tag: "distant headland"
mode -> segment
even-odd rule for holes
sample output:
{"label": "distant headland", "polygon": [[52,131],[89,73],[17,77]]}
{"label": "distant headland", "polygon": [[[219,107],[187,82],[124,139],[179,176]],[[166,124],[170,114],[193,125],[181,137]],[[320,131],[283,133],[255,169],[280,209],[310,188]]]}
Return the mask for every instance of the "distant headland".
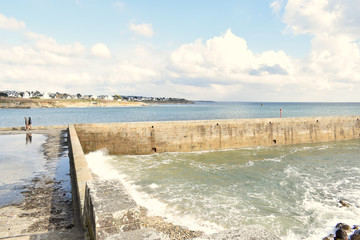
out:
{"label": "distant headland", "polygon": [[76,107],[110,107],[133,106],[145,106],[153,104],[183,104],[192,103],[194,102],[181,98],[150,97],[136,96],[110,95],[83,95],[79,93],[75,95],[64,93],[51,93],[36,91],[7,91],[0,91],[0,108],[53,108]]}

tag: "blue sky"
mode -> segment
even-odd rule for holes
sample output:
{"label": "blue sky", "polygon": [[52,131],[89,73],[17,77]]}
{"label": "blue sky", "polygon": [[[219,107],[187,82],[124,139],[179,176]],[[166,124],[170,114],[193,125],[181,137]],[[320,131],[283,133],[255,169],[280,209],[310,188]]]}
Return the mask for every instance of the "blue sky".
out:
{"label": "blue sky", "polygon": [[332,0],[275,0],[265,1],[213,0],[181,1],[149,0],[115,1],[78,0],[59,1],[31,0],[23,1],[0,1],[0,89],[55,91],[89,94],[113,94],[179,97],[225,101],[360,101],[359,89],[360,35],[358,10],[360,5],[358,0],[345,0],[340,2]]}

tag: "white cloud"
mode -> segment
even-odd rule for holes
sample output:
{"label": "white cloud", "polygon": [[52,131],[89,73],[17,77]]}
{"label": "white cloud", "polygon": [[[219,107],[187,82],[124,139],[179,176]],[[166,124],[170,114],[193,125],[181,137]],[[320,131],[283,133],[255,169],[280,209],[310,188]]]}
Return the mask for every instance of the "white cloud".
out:
{"label": "white cloud", "polygon": [[154,34],[153,27],[152,29],[152,24],[148,24],[144,23],[140,24],[135,24],[131,23],[129,26],[129,29],[138,35],[144,36],[147,37],[152,37]]}
{"label": "white cloud", "polygon": [[[133,95],[185,97],[189,99],[260,101],[359,101],[360,77],[360,5],[354,0],[337,1],[333,0],[274,0],[270,6],[283,20],[289,33],[296,35],[305,34],[311,36],[311,51],[302,59],[293,58],[283,51],[269,50],[255,54],[254,49],[250,49],[245,38],[236,35],[229,29],[223,34],[202,40],[200,39],[180,45],[172,52],[161,52],[158,48],[147,43],[132,46],[120,52],[110,52],[109,47],[100,42],[88,48],[77,42],[62,44],[53,38],[37,33],[21,31],[14,34],[28,37],[19,45],[7,43],[5,39],[0,47],[0,84],[4,89],[60,91],[75,93],[103,94],[116,93]],[[154,36],[151,24],[132,24],[128,27],[136,33],[145,36]],[[17,30],[26,29],[24,23],[10,29]],[[100,62],[94,57],[108,59]],[[15,24],[21,22],[13,18]]]}
{"label": "white cloud", "polygon": [[101,43],[96,43],[98,44],[93,45],[91,49],[91,51],[92,55],[93,55],[100,58],[111,58],[111,53],[109,49],[105,44]]}
{"label": "white cloud", "polygon": [[283,7],[284,1],[285,0],[274,0],[270,5],[270,6],[276,14],[279,14]]}
{"label": "white cloud", "polygon": [[359,16],[354,13],[354,8],[356,12],[360,11],[360,6],[357,1],[352,0],[345,1],[340,5],[338,1],[330,0],[309,0],[305,1],[293,0],[289,0],[286,7],[286,11],[284,14],[284,21],[295,34],[308,33],[313,34],[312,45],[312,49],[308,59],[308,63],[303,65],[319,74],[318,78],[325,78],[322,76],[327,76],[327,80],[331,82],[341,80],[354,81],[360,73],[357,67],[360,63],[360,46],[358,42],[360,37]]}
{"label": "white cloud", "polygon": [[149,67],[147,67],[143,65],[138,65],[138,64],[125,61],[126,62],[121,62],[113,66],[111,72],[110,71],[109,81],[115,84],[131,84],[133,85],[137,83],[144,83],[153,82],[159,75],[158,73]]}
{"label": "white cloud", "polygon": [[[189,79],[206,79],[206,83],[202,80],[201,84],[222,83],[226,84],[233,83],[257,82],[270,83],[269,78],[274,75],[273,80],[278,83],[285,79],[280,75],[286,75],[293,71],[293,65],[290,58],[282,51],[268,51],[256,56],[249,48],[245,40],[233,34],[229,28],[226,33],[221,36],[210,39],[205,42],[198,40],[190,44],[184,44],[171,54],[171,67],[173,71],[172,76],[179,79],[189,78]],[[197,80],[192,83],[197,84]],[[267,76],[263,79],[261,76]]]}
{"label": "white cloud", "polygon": [[26,27],[25,23],[16,19],[12,17],[9,18],[1,14],[0,15],[0,29],[7,30],[21,30],[26,28]]}
{"label": "white cloud", "polygon": [[64,55],[68,56],[75,55],[81,55],[85,53],[85,47],[76,41],[74,44],[70,44],[62,45],[58,44],[56,40],[52,38],[46,36],[42,34],[38,34],[33,32],[26,32],[25,34],[29,39],[34,40],[34,45],[35,49],[52,53],[60,55]]}
{"label": "white cloud", "polygon": [[313,34],[318,34],[324,32],[333,32],[338,30],[336,24],[341,16],[341,10],[337,4],[330,4],[328,0],[289,0],[286,5],[284,14],[283,18],[285,23],[287,24],[290,31],[295,34],[304,34],[308,33]]}

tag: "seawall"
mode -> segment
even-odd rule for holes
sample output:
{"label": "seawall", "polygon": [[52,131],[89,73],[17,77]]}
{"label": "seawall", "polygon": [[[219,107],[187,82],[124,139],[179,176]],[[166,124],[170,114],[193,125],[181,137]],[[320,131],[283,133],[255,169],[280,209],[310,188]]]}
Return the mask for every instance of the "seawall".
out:
{"label": "seawall", "polygon": [[218,120],[194,121],[154,122],[146,122],[95,124],[75,124],[74,126],[80,141],[83,151],[86,153],[104,148],[108,150],[110,154],[146,154],[168,152],[183,152],[230,149],[244,147],[300,144],[356,139],[360,138],[360,116],[353,116],[345,117],[341,116],[339,117],[323,117],[256,119]]}
{"label": "seawall", "polygon": [[[284,145],[360,139],[360,117],[356,116],[348,117],[317,117],[273,119],[252,119],[166,122],[148,122],[93,124],[77,124],[69,126],[70,163],[73,179],[73,193],[77,226],[87,228],[91,239],[146,239],[150,236],[156,239],[163,239],[158,232],[144,226],[142,219],[147,216],[145,210],[136,204],[130,195],[118,180],[105,181],[99,180],[93,177],[83,154],[105,148],[112,154],[146,154],[166,152],[182,152],[229,149],[244,147]],[[252,231],[249,226],[245,236],[253,236],[253,239],[279,239],[275,236],[257,225]],[[232,239],[236,236],[245,232],[241,227],[234,232],[224,231],[222,239]],[[218,239],[216,235],[203,238],[205,239]],[[260,229],[262,234],[258,235]]]}

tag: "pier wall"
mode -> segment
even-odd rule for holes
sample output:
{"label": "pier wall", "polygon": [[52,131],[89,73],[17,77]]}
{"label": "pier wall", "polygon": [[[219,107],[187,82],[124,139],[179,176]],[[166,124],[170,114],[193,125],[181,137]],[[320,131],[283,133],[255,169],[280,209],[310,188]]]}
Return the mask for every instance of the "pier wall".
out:
{"label": "pier wall", "polygon": [[86,183],[93,181],[92,176],[79,140],[77,134],[73,125],[69,125],[68,130],[68,136],[70,167],[70,171],[72,186],[72,191],[74,211],[74,222],[76,227],[81,228],[88,225],[85,218],[85,199]]}
{"label": "pier wall", "polygon": [[[250,119],[193,121],[154,122],[82,124],[69,125],[69,151],[75,212],[75,222],[77,226],[86,228],[91,239],[142,239],[146,236],[151,236],[155,239],[161,239],[159,233],[143,227],[141,218],[146,217],[145,209],[138,206],[119,181],[106,181],[94,179],[87,165],[84,153],[105,148],[112,154],[146,154],[166,152],[184,152],[210,150],[231,149],[243,147],[285,145],[334,141],[360,139],[360,117],[355,116],[351,117],[319,117],[272,119]],[[254,239],[280,239],[265,230],[263,235],[258,236],[259,230],[257,226],[251,233],[257,235]],[[225,233],[227,239],[233,239],[233,233]],[[217,239],[216,236],[207,239]]]}
{"label": "pier wall", "polygon": [[360,139],[360,116],[350,116],[348,117],[341,116],[337,117],[276,118],[258,119],[216,120],[160,122],[149,122],[85,124],[73,124],[79,138],[80,142],[85,153],[105,148],[112,154],[146,154],[168,152],[183,152],[230,149],[244,147],[300,144],[301,143],[312,143],[356,139]]}

